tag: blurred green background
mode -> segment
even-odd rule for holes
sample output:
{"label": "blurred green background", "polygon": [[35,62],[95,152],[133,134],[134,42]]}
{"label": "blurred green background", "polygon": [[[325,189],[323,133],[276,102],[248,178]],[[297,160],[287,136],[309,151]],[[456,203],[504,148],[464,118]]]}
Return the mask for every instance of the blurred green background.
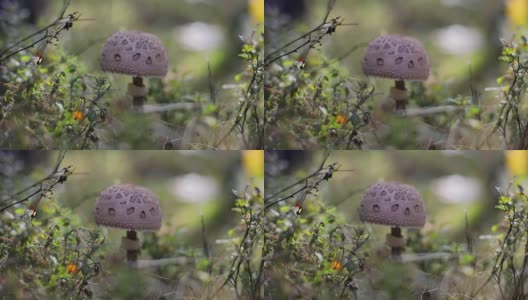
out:
{"label": "blurred green background", "polygon": [[[306,66],[302,72],[287,68],[305,53],[305,47],[284,58],[282,69],[278,67],[281,63],[277,61],[268,69],[271,77],[268,89],[273,103],[280,108],[277,114],[294,107],[299,111],[294,115],[300,115],[313,129],[280,116],[276,131],[279,138],[269,145],[269,149],[344,149],[341,141],[348,138],[350,127],[344,120],[337,122],[332,119],[338,115],[348,117],[353,109],[349,107],[355,104],[354,91],[357,82],[367,81],[376,89],[360,110],[367,110],[372,118],[359,134],[362,142],[360,149],[384,149],[388,148],[405,149],[519,149],[518,145],[510,145],[493,128],[498,122],[500,106],[506,101],[503,94],[513,76],[508,65],[498,58],[506,44],[522,45],[520,36],[527,33],[528,17],[528,1],[524,0],[408,0],[383,1],[337,0],[329,15],[329,20],[340,16],[344,25],[337,25],[335,33],[324,37],[306,59]],[[420,41],[428,52],[431,64],[431,72],[427,82],[408,82],[407,87],[410,92],[410,107],[421,113],[407,118],[391,118],[380,108],[395,80],[371,77],[367,78],[363,73],[361,62],[368,42],[381,35],[394,34],[414,37]],[[303,15],[286,21],[287,26],[266,26],[267,38],[266,43],[270,50],[275,50],[321,25],[328,11],[328,4],[333,1],[305,0],[294,0],[288,9],[293,11],[305,3]],[[274,91],[280,79],[284,91],[295,93],[293,99],[280,100],[288,95]],[[310,84],[328,86],[321,94],[311,95]],[[426,114],[424,108],[441,107],[440,112]],[[457,112],[445,110],[445,106],[459,106]],[[336,130],[333,138],[324,125]],[[304,37],[294,45],[300,45],[309,39]],[[520,101],[521,112],[526,108],[525,101]],[[289,101],[288,106],[280,107],[281,101]],[[323,27],[310,36],[315,39]],[[292,46],[280,53],[286,53],[297,46]],[[298,135],[301,142],[291,142]],[[521,57],[525,57],[524,50],[519,50]],[[272,18],[267,18],[267,23],[273,24]],[[342,85],[347,92],[339,92]],[[268,4],[281,1],[268,0]],[[322,126],[324,134],[317,130]],[[291,77],[278,78],[287,74]],[[293,105],[301,102],[298,108]]]}
{"label": "blurred green background", "polygon": [[[423,43],[429,54],[432,67],[431,76],[428,85],[441,82],[450,88],[444,91],[450,93],[444,96],[453,96],[461,92],[468,93],[467,84],[470,79],[470,69],[474,87],[494,85],[500,69],[497,58],[500,53],[501,42],[500,38],[508,39],[520,25],[526,25],[527,20],[522,18],[528,13],[524,11],[527,7],[526,1],[483,0],[478,2],[466,0],[432,0],[424,1],[416,0],[406,1],[402,0],[388,1],[377,0],[369,1],[352,0],[344,1],[337,0],[330,17],[341,16],[346,23],[356,23],[358,26],[344,26],[339,28],[333,37],[326,41],[323,48],[328,56],[340,59],[350,68],[352,74],[362,78],[361,60],[366,43],[380,35],[387,34],[396,34],[413,36]],[[315,1],[307,0],[309,9],[305,18],[306,26],[312,26],[321,22],[326,13],[327,1]],[[392,81],[372,78],[379,92],[387,91]],[[505,2],[511,2],[510,9],[506,10]],[[488,93],[481,96],[487,98],[494,98]],[[352,52],[357,45],[361,47]]]}
{"label": "blurred green background", "polygon": [[[427,228],[442,231],[453,237],[459,236],[465,229],[465,214],[467,213],[471,228],[477,232],[486,232],[490,226],[501,219],[495,207],[498,197],[496,186],[506,191],[515,176],[526,175],[528,169],[527,152],[519,151],[356,151],[332,151],[327,160],[327,164],[336,162],[339,168],[330,181],[321,188],[321,199],[329,205],[334,206],[345,216],[348,224],[360,223],[357,210],[362,193],[369,186],[379,181],[395,181],[415,186],[422,194],[427,211]],[[323,151],[310,152],[310,159],[305,159],[304,165],[296,167],[295,179],[311,172],[319,165],[324,153]],[[385,226],[369,225],[375,231],[384,232],[388,230]],[[384,239],[384,234],[372,236]],[[309,199],[305,205],[309,205]]]}
{"label": "blurred green background", "polygon": [[[487,276],[491,276],[496,254],[501,252],[500,245],[510,225],[508,220],[514,212],[497,209],[503,198],[521,198],[514,207],[522,214],[526,200],[524,192],[528,186],[528,151],[266,151],[266,218],[275,220],[269,225],[276,234],[271,235],[273,259],[270,275],[270,294],[276,296],[334,297],[347,291],[357,299],[437,299],[470,296],[472,292],[479,291],[475,299],[501,299],[494,280],[482,291],[478,286],[485,286]],[[363,193],[369,186],[380,181],[396,181],[414,186],[422,195],[427,214],[425,226],[421,228],[401,228],[406,241],[402,263],[390,259],[390,251],[386,244],[386,236],[390,231],[389,226],[361,223],[358,214],[359,204]],[[513,273],[522,270],[526,230],[522,229],[518,233],[519,244],[511,250]],[[504,274],[505,296],[512,292],[510,274]],[[298,201],[305,195],[303,191],[310,191],[299,210]],[[367,236],[365,241],[356,241],[359,236]],[[327,167],[335,163],[333,172]],[[314,177],[307,177],[318,171]],[[342,232],[342,239],[336,238]]]}
{"label": "blurred green background", "polygon": [[[246,226],[245,215],[235,209],[240,199],[248,199],[246,203],[261,209],[260,191],[264,191],[264,168],[262,151],[9,151],[0,151],[0,298],[12,299],[35,298],[69,298],[73,295],[83,299],[111,297],[115,299],[157,299],[163,295],[167,299],[175,299],[179,296],[195,297],[234,297],[231,288],[222,289],[222,284],[229,272],[232,259],[238,258],[236,252]],[[159,199],[163,217],[160,232],[137,232],[141,247],[139,260],[150,260],[158,265],[131,270],[125,263],[125,252],[121,247],[121,238],[126,235],[123,229],[95,225],[93,214],[96,201],[101,191],[112,184],[129,183],[146,187],[155,193]],[[62,173],[63,167],[72,171],[40,199],[40,187],[45,190],[53,184]],[[247,261],[258,260],[261,250],[251,247]],[[53,172],[58,160],[64,154],[57,173]],[[20,200],[36,191],[35,196]]]}
{"label": "blurred green background", "polygon": [[[83,224],[90,227],[96,226],[93,216],[95,202],[101,191],[112,184],[129,183],[146,187],[151,190],[159,197],[163,215],[162,228],[158,234],[162,236],[178,233],[182,243],[193,245],[199,245],[201,241],[201,217],[203,216],[206,230],[213,238],[225,235],[226,229],[238,224],[232,209],[236,197],[233,191],[244,191],[247,187],[255,186],[263,190],[263,157],[261,151],[84,151],[71,151],[66,153],[62,166],[73,166],[73,174],[68,177],[67,183],[59,187],[55,195],[60,206],[69,209],[80,218]],[[55,151],[25,151],[1,153],[5,156],[14,155],[13,170],[25,170],[30,176],[27,180],[37,180],[47,175],[59,152]],[[112,246],[119,247],[120,236],[124,235],[124,230],[100,227],[108,236]],[[45,208],[47,203],[44,199],[40,204]],[[52,200],[49,205],[54,205]]]}
{"label": "blurred green background", "polygon": [[[7,149],[193,149],[253,149],[260,148],[255,141],[261,139],[255,129],[263,114],[260,89],[250,89],[252,93],[246,93],[254,69],[258,69],[258,60],[250,55],[242,56],[242,48],[252,50],[256,57],[261,55],[262,10],[257,2],[244,0],[208,1],[76,0],[0,0],[0,50],[12,46],[0,63],[5,65],[0,76],[0,93],[3,110],[0,116],[0,125],[6,134],[5,140],[0,142]],[[106,39],[113,33],[123,30],[148,32],[159,37],[166,49],[169,63],[168,74],[162,78],[144,78],[148,94],[144,114],[138,114],[131,109],[132,100],[127,91],[132,76],[101,71],[99,56]],[[254,106],[248,119],[239,130],[230,130],[242,107],[249,102]],[[38,60],[41,45],[46,45],[40,66],[33,62]],[[69,14],[76,16],[70,28],[64,30]],[[70,3],[65,11],[64,19],[59,19],[66,3]],[[14,47],[20,38],[35,34]],[[49,31],[36,32],[49,26]],[[36,42],[43,38],[48,38],[43,42]],[[33,134],[39,139],[27,137]],[[243,138],[237,134],[243,132]]]}
{"label": "blurred green background", "polygon": [[[92,1],[72,0],[68,12],[77,12],[81,14],[81,21],[75,23],[70,33],[65,35],[64,46],[67,53],[80,56],[91,72],[100,70],[99,63],[99,53],[105,39],[113,33],[122,30],[136,30],[148,32],[159,36],[167,50],[170,65],[168,77],[175,78],[202,89],[208,86],[208,64],[210,64],[214,79],[221,82],[230,81],[236,72],[241,71],[244,65],[237,55],[242,43],[238,36],[250,32],[256,28],[248,13],[247,0],[208,1],[132,0],[96,0]],[[44,25],[56,18],[64,2],[60,0],[53,0],[47,8],[44,15],[39,20],[39,24]],[[128,76],[113,75],[114,88],[125,87],[129,80]]]}
{"label": "blurred green background", "polygon": [[[329,162],[338,161],[341,170],[333,181],[325,189],[324,198],[337,206],[339,210],[343,212],[350,223],[360,223],[357,210],[361,195],[367,187],[379,181],[397,181],[415,186],[422,194],[427,211],[427,224],[440,231],[455,235],[465,228],[464,216],[466,212],[472,225],[477,229],[488,230],[490,224],[497,221],[498,216],[494,209],[497,198],[496,186],[504,186],[509,177],[504,165],[504,153],[499,151],[482,152],[474,151],[443,152],[407,151],[377,151],[361,152],[334,152],[329,158]],[[383,226],[371,226],[376,230],[387,231]],[[497,219],[492,218],[494,214]]]}

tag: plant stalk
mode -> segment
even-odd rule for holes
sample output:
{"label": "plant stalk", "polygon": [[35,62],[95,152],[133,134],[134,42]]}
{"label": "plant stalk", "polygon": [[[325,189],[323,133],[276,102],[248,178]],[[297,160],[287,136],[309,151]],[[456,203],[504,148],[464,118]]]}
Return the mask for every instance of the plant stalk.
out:
{"label": "plant stalk", "polygon": [[[130,263],[132,262],[133,263],[137,262],[139,253],[139,250],[133,249],[127,249],[127,262]],[[127,231],[126,238],[133,241],[138,241],[137,234],[137,232],[135,231]]]}
{"label": "plant stalk", "polygon": [[[133,106],[137,108],[141,108],[143,106],[146,99],[146,97],[144,96],[140,96],[134,95],[133,98]],[[142,77],[133,77],[133,85],[139,88],[143,89],[145,88]]]}
{"label": "plant stalk", "polygon": [[[393,259],[395,259],[399,260],[403,251],[403,247],[391,246],[391,255]],[[403,236],[401,232],[401,228],[399,227],[391,227],[391,235],[394,237],[399,238],[403,238]]]}
{"label": "plant stalk", "polygon": [[394,98],[396,111],[405,111],[407,107],[408,101],[408,91],[406,90],[405,83],[403,80],[395,80],[395,85],[393,89],[391,89],[391,97]]}

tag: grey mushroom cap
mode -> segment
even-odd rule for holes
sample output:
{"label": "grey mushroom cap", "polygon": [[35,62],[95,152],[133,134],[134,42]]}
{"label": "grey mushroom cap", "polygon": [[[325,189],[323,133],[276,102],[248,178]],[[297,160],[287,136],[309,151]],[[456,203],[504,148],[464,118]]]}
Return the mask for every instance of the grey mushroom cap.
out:
{"label": "grey mushroom cap", "polygon": [[154,35],[147,33],[135,31],[121,31],[115,33],[108,37],[100,53],[100,63],[103,70],[111,72],[124,74],[141,77],[162,77],[166,75],[168,70],[168,60],[166,51],[160,39]]}
{"label": "grey mushroom cap", "polygon": [[96,224],[101,225],[137,231],[157,231],[161,228],[162,215],[158,199],[154,193],[146,188],[129,184],[120,184],[110,186],[102,191],[96,202],[94,213]]}
{"label": "grey mushroom cap", "polygon": [[360,220],[363,222],[385,225],[389,225],[393,227],[424,227],[426,218],[426,210],[420,193],[413,187],[409,185],[392,182],[382,182],[370,185],[361,197],[359,212]]}
{"label": "grey mushroom cap", "polygon": [[367,49],[366,48],[362,62],[363,71],[366,75],[393,79],[396,80],[413,80],[424,81],[429,77],[430,69],[430,62],[426,51],[420,42],[414,38],[395,35],[384,35],[376,38],[369,42]]}

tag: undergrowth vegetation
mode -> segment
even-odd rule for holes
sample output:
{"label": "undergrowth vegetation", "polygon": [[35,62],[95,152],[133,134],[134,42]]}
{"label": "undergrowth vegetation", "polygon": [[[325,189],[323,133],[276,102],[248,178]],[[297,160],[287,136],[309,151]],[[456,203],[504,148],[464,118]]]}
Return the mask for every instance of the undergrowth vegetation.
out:
{"label": "undergrowth vegetation", "polygon": [[266,223],[266,239],[264,250],[268,272],[265,284],[265,292],[268,299],[281,298],[353,298],[358,296],[358,278],[365,269],[366,254],[363,248],[369,238],[369,234],[361,227],[346,224],[342,214],[338,214],[335,207],[327,206],[318,196],[318,190],[340,170],[337,164],[327,164],[326,160],[313,172],[290,184],[280,185],[278,179],[284,171],[279,157],[271,153],[266,157],[267,195],[264,200]]}
{"label": "undergrowth vegetation", "polygon": [[[209,70],[209,88],[201,91],[193,90],[186,79],[171,73],[164,79],[154,78],[147,81],[148,91],[147,104],[141,112],[132,110],[132,100],[126,95],[126,86],[116,85],[113,77],[101,72],[94,72],[79,58],[83,53],[70,54],[64,50],[63,41],[67,35],[83,35],[82,30],[78,28],[82,12],[69,12],[70,0],[67,0],[57,18],[42,28],[36,29],[25,22],[23,13],[14,5],[9,14],[0,14],[0,128],[1,132],[0,147],[4,149],[239,149],[243,148],[254,149],[263,147],[263,98],[262,87],[263,26],[256,28],[246,36],[241,36],[238,74],[226,82],[215,82],[215,74]],[[87,48],[103,46],[94,42]],[[93,65],[99,65],[99,61],[92,61]],[[171,65],[170,70],[176,67]]]}
{"label": "undergrowth vegetation", "polygon": [[[293,170],[285,168],[288,164],[278,152],[269,152],[266,157],[266,194],[265,198],[266,240],[264,247],[267,275],[264,286],[267,298],[355,299],[525,299],[528,295],[528,221],[528,199],[521,185],[503,190],[497,187],[496,211],[499,215],[499,222],[476,233],[469,227],[467,214],[462,234],[455,238],[435,223],[435,211],[428,211],[428,224],[421,230],[409,230],[405,234],[406,239],[405,252],[400,262],[391,259],[390,250],[384,243],[385,236],[377,236],[367,224],[356,224],[345,221],[356,211],[340,211],[326,199],[329,182],[350,170],[342,170],[338,162],[329,162],[327,153],[317,166],[306,164]],[[345,199],[357,205],[359,198]]]}
{"label": "undergrowth vegetation", "polygon": [[[355,32],[365,30],[366,24],[351,23],[354,19],[344,19],[340,12],[335,10],[336,0],[325,1],[327,10],[321,23],[316,19],[305,23],[285,26],[279,16],[269,15],[266,20],[265,88],[266,92],[266,144],[269,149],[451,149],[527,149],[526,101],[527,47],[524,27],[518,27],[516,33],[502,40],[502,54],[488,64],[496,67],[496,74],[475,75],[471,62],[466,66],[466,79],[456,79],[461,83],[454,83],[452,78],[443,78],[437,75],[436,67],[442,66],[443,62],[433,55],[431,77],[425,82],[409,82],[410,106],[405,112],[392,112],[390,107],[394,105],[389,97],[389,90],[380,88],[387,79],[373,78],[368,80],[361,71],[343,63],[353,53],[355,58],[366,46],[366,41],[356,41]],[[346,29],[351,37],[350,49],[342,49],[343,55],[335,57],[328,54],[329,43],[343,44],[343,41],[334,41],[333,34]],[[491,76],[495,77],[497,82],[481,81]],[[377,31],[366,35],[375,36]],[[480,76],[479,82],[474,76]],[[488,45],[491,49],[496,45]]]}
{"label": "undergrowth vegetation", "polygon": [[[75,166],[63,166],[64,153],[60,153],[54,166],[25,167],[18,160],[25,155],[12,152],[1,152],[0,160],[0,297],[10,299],[97,299],[101,298],[124,299],[136,298],[147,299],[173,299],[193,297],[203,299],[259,299],[263,297],[264,264],[262,258],[262,250],[264,223],[261,191],[250,184],[242,191],[235,191],[233,209],[238,219],[233,227],[222,234],[220,239],[212,239],[205,225],[209,221],[202,216],[201,246],[187,244],[182,237],[183,231],[154,234],[145,234],[142,239],[141,258],[150,258],[151,266],[128,267],[125,261],[126,254],[101,228],[82,222],[81,216],[71,209],[65,208],[62,186],[74,184],[69,178],[76,175]],[[44,174],[39,168],[49,169],[49,174]]]}

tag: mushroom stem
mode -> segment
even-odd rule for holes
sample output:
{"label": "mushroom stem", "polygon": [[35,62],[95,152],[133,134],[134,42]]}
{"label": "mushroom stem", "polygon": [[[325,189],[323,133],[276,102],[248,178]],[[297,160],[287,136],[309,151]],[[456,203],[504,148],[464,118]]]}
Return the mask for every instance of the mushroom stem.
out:
{"label": "mushroom stem", "polygon": [[[400,258],[403,251],[403,246],[399,245],[399,243],[389,242],[389,246],[391,247],[391,255],[393,259],[398,259]],[[399,227],[391,227],[391,234],[390,236],[402,241],[403,241],[404,238],[401,232],[401,228]]]}
{"label": "mushroom stem", "polygon": [[397,112],[398,111],[403,111],[406,109],[408,102],[408,96],[409,98],[408,92],[405,86],[405,82],[402,80],[395,80],[395,85],[391,90],[390,94],[392,99],[394,99]]}
{"label": "mushroom stem", "polygon": [[395,83],[395,87],[400,90],[404,90],[406,89],[405,86],[405,82],[402,80],[396,80]]}
{"label": "mushroom stem", "polygon": [[133,103],[134,107],[138,108],[142,107],[146,99],[145,95],[146,90],[144,85],[143,82],[143,78],[141,77],[133,77],[133,81],[132,83],[134,87],[143,92],[135,93],[131,93],[133,98]]}
{"label": "mushroom stem", "polygon": [[[137,262],[139,251],[139,249],[134,249],[128,248],[127,251],[127,261],[128,263],[133,262]],[[127,231],[126,238],[129,240],[134,241],[138,241],[139,243],[137,236],[137,232],[132,230],[133,231]]]}

